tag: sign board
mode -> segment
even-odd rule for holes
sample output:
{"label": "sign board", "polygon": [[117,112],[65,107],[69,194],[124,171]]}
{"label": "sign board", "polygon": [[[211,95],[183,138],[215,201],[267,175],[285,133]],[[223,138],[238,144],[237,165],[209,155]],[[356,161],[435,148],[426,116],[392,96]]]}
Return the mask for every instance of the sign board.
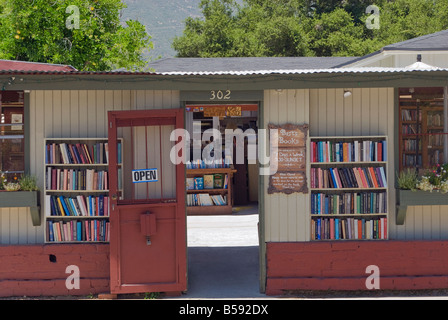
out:
{"label": "sign board", "polygon": [[154,182],[158,181],[158,175],[157,168],[152,168],[150,169],[142,169],[132,170],[132,179],[133,183]]}
{"label": "sign board", "polygon": [[308,193],[306,178],[306,174],[305,171],[300,171],[298,172],[278,172],[275,174],[270,176],[268,193],[270,194],[278,192],[282,193],[289,194],[296,192]]}
{"label": "sign board", "polygon": [[306,147],[306,142],[308,129],[308,125],[295,125],[291,124],[279,125],[275,125],[269,124],[268,127],[270,130],[277,129],[277,134],[272,135],[271,146],[280,148],[287,147],[289,148],[294,147]]}
{"label": "sign board", "polygon": [[270,132],[270,141],[271,159],[273,159],[272,167],[277,168],[277,172],[270,176],[269,182],[268,193],[283,193],[287,194],[298,193],[308,193],[306,174],[306,146],[308,131],[308,124],[298,125],[291,124],[277,125],[269,124],[268,127],[271,130],[276,129],[276,132]]}

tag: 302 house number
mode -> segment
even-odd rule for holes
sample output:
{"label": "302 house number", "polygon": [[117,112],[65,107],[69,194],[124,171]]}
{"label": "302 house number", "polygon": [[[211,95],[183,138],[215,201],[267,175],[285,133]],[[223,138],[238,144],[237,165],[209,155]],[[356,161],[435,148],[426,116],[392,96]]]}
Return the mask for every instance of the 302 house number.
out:
{"label": "302 house number", "polygon": [[227,90],[223,91],[222,90],[214,91],[216,90],[211,90],[210,93],[210,100],[227,100],[231,99],[231,90]]}

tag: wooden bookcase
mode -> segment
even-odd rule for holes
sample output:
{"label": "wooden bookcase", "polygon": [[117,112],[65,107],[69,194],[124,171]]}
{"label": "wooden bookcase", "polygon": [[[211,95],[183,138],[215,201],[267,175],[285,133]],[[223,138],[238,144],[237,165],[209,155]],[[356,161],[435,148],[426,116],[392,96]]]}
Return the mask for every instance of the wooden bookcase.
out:
{"label": "wooden bookcase", "polygon": [[[215,215],[232,214],[232,205],[233,201],[232,196],[232,177],[236,170],[229,168],[209,168],[207,169],[186,169],[187,180],[197,178],[204,178],[204,176],[209,175],[221,174],[223,179],[223,187],[221,188],[188,189],[188,182],[187,185],[187,215]],[[212,195],[222,196],[225,200],[225,204],[217,205],[212,201],[213,205],[192,205],[195,196],[197,197],[200,195],[207,195],[214,196]],[[225,181],[227,176],[227,186],[224,185]]]}
{"label": "wooden bookcase", "polygon": [[[45,203],[44,207],[45,217],[45,243],[66,243],[109,242],[109,218],[110,212],[108,182],[109,175],[108,154],[108,138],[53,138],[45,140],[45,187],[44,191]],[[122,148],[122,138],[119,142]],[[122,175],[122,170],[119,170],[119,175]],[[123,180],[119,178],[119,184]]]}
{"label": "wooden bookcase", "polygon": [[310,191],[311,241],[332,240],[383,240],[388,238],[388,212],[387,151],[387,136],[353,136],[349,137],[310,137]]}
{"label": "wooden bookcase", "polygon": [[439,99],[428,99],[424,100],[416,99],[401,99],[399,111],[399,158],[400,170],[408,168],[432,168],[438,164],[442,164],[446,161],[443,157],[444,149],[444,122],[443,101]]}

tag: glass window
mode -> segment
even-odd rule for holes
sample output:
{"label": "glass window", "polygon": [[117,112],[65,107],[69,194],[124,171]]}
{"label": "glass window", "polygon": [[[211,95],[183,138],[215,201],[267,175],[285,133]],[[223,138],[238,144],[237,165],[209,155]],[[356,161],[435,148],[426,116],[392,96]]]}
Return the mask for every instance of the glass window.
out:
{"label": "glass window", "polygon": [[448,147],[445,142],[444,117],[448,115],[444,115],[444,93],[443,88],[401,88],[399,92],[399,117],[400,169],[412,168],[421,169],[430,169],[447,161],[444,157],[444,148]]}
{"label": "glass window", "polygon": [[0,173],[9,181],[13,181],[19,178],[24,173],[25,167],[24,144],[24,101],[24,95],[23,91],[1,91],[0,94]]}

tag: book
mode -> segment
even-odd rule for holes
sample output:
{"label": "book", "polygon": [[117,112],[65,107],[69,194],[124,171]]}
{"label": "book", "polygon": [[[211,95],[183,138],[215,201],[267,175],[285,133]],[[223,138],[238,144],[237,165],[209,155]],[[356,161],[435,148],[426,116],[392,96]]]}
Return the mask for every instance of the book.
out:
{"label": "book", "polygon": [[194,190],[195,188],[194,182],[194,178],[186,178],[186,190]]}
{"label": "book", "polygon": [[214,187],[214,175],[212,174],[208,174],[203,176],[204,180],[204,189],[213,189]]}
{"label": "book", "polygon": [[214,174],[214,188],[218,189],[222,189],[223,187],[223,175],[221,174]]}
{"label": "book", "polygon": [[204,178],[202,177],[196,177],[195,176],[194,181],[195,190],[200,190],[204,189]]}

